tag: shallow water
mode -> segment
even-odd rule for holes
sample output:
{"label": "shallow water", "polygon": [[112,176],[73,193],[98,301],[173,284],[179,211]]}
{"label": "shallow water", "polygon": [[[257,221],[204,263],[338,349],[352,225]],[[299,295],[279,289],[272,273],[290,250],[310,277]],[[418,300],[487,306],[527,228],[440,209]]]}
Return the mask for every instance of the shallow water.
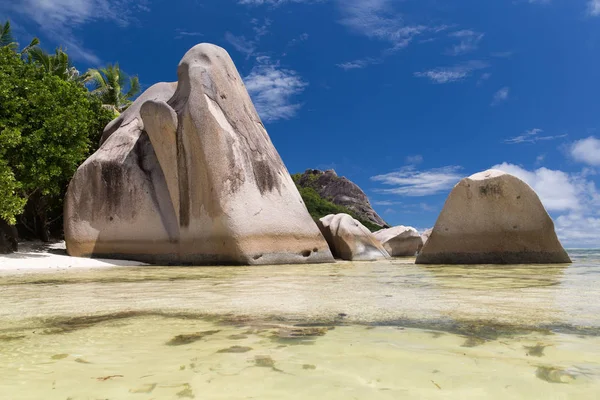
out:
{"label": "shallow water", "polygon": [[328,265],[219,268],[167,268],[151,267],[66,271],[44,274],[0,275],[0,398],[13,399],[279,399],[283,398],[372,399],[422,398],[441,399],[498,398],[595,399],[600,391],[600,251],[571,251],[573,266],[416,266],[409,259],[374,263],[340,263]]}

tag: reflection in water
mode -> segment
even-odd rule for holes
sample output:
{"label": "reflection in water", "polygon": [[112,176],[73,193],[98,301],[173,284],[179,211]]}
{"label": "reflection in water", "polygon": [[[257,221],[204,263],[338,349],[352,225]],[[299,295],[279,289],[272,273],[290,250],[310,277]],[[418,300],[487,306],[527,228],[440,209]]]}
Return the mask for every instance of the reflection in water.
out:
{"label": "reflection in water", "polygon": [[573,266],[418,266],[401,261],[366,263],[340,263],[333,265],[224,268],[160,268],[154,267],[0,276],[0,398],[21,399],[154,398],[158,399],[307,398],[373,399],[422,398],[556,398],[593,399],[600,390],[600,284],[600,253],[580,251],[571,253]]}

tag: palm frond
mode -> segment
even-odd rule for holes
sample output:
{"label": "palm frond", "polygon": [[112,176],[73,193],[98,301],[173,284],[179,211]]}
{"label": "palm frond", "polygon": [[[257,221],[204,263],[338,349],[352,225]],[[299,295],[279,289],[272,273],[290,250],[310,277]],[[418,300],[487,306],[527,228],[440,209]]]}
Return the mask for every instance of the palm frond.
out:
{"label": "palm frond", "polygon": [[11,22],[7,20],[3,25],[0,25],[0,47],[11,46],[12,46],[16,45],[13,37],[12,34],[10,23]]}
{"label": "palm frond", "polygon": [[24,55],[25,55],[34,48],[39,45],[40,41],[37,37],[34,37],[30,43],[30,44],[21,50],[21,54]]}
{"label": "palm frond", "polygon": [[130,85],[129,91],[125,94],[125,99],[130,99],[136,96],[140,91],[139,77],[135,76],[131,78],[129,83]]}

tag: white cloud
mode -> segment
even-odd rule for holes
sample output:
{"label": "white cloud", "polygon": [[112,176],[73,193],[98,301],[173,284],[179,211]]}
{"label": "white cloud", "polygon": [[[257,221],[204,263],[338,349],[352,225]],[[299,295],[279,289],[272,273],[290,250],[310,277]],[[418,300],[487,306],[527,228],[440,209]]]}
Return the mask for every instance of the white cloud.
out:
{"label": "white cloud", "polygon": [[296,71],[285,69],[280,67],[279,63],[273,63],[269,57],[258,57],[257,64],[252,70],[249,75],[243,79],[252,98],[258,113],[265,122],[271,122],[283,119],[289,119],[296,115],[302,105],[294,102],[294,96],[302,93],[308,84],[298,75]]}
{"label": "white cloud", "polygon": [[569,214],[558,216],[555,221],[555,229],[560,239],[566,247],[587,247],[596,248],[600,247],[600,217],[596,216],[587,215],[579,213],[569,213]]}
{"label": "white cloud", "polygon": [[588,137],[588,138],[576,141],[572,145],[570,149],[570,153],[573,158],[577,161],[593,166],[600,166],[600,140],[594,137]]}
{"label": "white cloud", "polygon": [[343,69],[345,70],[358,69],[362,69],[370,65],[376,64],[380,64],[383,60],[379,59],[367,57],[368,58],[360,59],[356,60],[337,64],[338,67]]}
{"label": "white cloud", "polygon": [[182,30],[178,28],[177,30],[176,28],[176,34],[175,39],[181,39],[185,37],[201,37],[205,35],[199,32]]}
{"label": "white cloud", "polygon": [[587,189],[580,179],[563,171],[557,170],[551,170],[543,167],[530,172],[519,166],[505,162],[501,164],[493,166],[492,169],[498,169],[513,175],[524,181],[535,190],[545,207],[549,210],[553,211],[580,210],[582,206],[580,198]]}
{"label": "white cloud", "polygon": [[488,64],[484,62],[476,60],[473,60],[466,63],[448,67],[440,67],[430,70],[413,73],[417,77],[422,77],[430,79],[433,83],[440,84],[456,82],[461,81],[470,76],[474,71],[487,68]]}
{"label": "white cloud", "polygon": [[340,23],[347,27],[352,31],[370,38],[389,42],[393,48],[401,48],[405,47],[409,44],[413,37],[425,31],[427,27],[420,25],[407,25],[400,14],[394,11],[391,0],[337,0],[341,11],[341,16]]}
{"label": "white cloud", "polygon": [[504,142],[508,144],[533,143],[541,141],[545,141],[552,140],[560,138],[564,138],[568,134],[544,136],[540,136],[540,133],[544,132],[543,129],[535,128],[530,130],[526,131],[522,134],[505,140]]}
{"label": "white cloud", "polygon": [[592,16],[596,16],[600,15],[600,0],[589,0],[588,3],[588,14]]}
{"label": "white cloud", "polygon": [[229,32],[225,32],[225,39],[238,51],[244,54],[249,57],[255,52],[256,48],[256,44],[254,41],[247,39],[243,36],[236,36]]}
{"label": "white cloud", "polygon": [[136,12],[149,10],[146,1],[121,0],[22,0],[20,1],[8,1],[0,6],[0,10],[6,10],[29,19],[38,24],[41,30],[46,36],[55,40],[69,50],[69,54],[75,58],[81,59],[93,64],[100,64],[100,59],[92,52],[84,48],[83,44],[77,39],[74,30],[91,22],[103,20],[112,22],[122,27],[126,26],[135,20],[133,16]]}
{"label": "white cloud", "polygon": [[453,187],[463,177],[458,173],[462,168],[458,166],[449,166],[427,170],[419,171],[413,166],[406,166],[398,171],[371,177],[371,180],[395,187],[390,189],[379,189],[378,192],[383,193],[416,197],[433,195],[447,190]]}
{"label": "white cloud", "polygon": [[448,36],[458,39],[459,43],[455,45],[447,51],[448,54],[453,55],[460,55],[468,53],[477,49],[479,42],[483,39],[484,35],[483,33],[476,32],[472,30],[462,30],[450,33]]}
{"label": "white cloud", "polygon": [[496,92],[493,97],[492,104],[493,105],[497,105],[508,100],[510,91],[510,87],[503,87]]}

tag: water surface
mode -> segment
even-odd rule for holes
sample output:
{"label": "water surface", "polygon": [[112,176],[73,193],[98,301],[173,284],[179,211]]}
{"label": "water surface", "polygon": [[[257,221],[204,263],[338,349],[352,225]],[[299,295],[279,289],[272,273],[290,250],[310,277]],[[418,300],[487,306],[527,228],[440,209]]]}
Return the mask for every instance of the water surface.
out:
{"label": "water surface", "polygon": [[0,398],[15,399],[279,399],[283,398],[374,399],[421,398],[442,399],[495,398],[594,399],[600,390],[600,251],[572,251],[573,266],[416,266],[409,259],[382,262],[295,266],[179,268],[150,267],[65,271],[43,274],[0,274]]}

